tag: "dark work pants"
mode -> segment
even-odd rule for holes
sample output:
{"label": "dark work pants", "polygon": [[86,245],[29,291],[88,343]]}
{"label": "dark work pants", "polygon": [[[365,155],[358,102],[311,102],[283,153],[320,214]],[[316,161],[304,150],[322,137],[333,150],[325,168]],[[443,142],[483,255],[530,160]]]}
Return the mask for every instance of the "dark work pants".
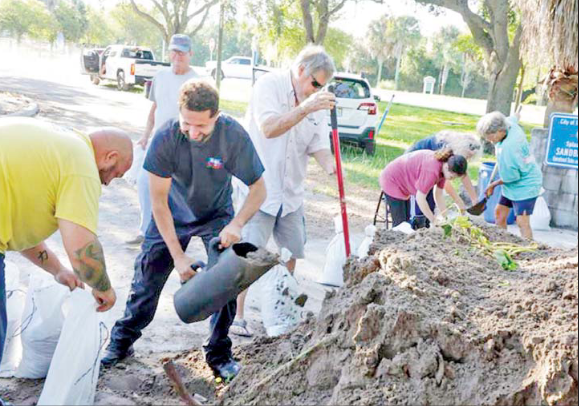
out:
{"label": "dark work pants", "polygon": [[[146,238],[142,250],[135,262],[135,273],[130,293],[127,302],[124,317],[117,321],[112,331],[111,336],[110,350],[124,352],[142,335],[142,330],[150,324],[154,317],[162,290],[174,266],[174,262],[164,241],[155,240],[151,241]],[[211,365],[216,365],[228,360],[232,357],[231,347],[232,343],[228,335],[230,327],[235,317],[237,304],[236,300],[232,300],[217,313],[213,315],[210,321],[210,334],[203,347],[207,363]],[[209,251],[209,241],[218,235],[224,225],[212,231],[199,228],[193,232],[178,238],[184,251],[193,236],[201,237],[209,256],[207,267],[208,271],[217,261],[218,255]]]}
{"label": "dark work pants", "polygon": [[402,200],[394,198],[386,194],[386,201],[388,205],[393,222],[391,227],[396,227],[402,223],[410,221],[410,200]]}
{"label": "dark work pants", "polygon": [[2,359],[7,329],[6,289],[5,284],[5,268],[4,255],[0,252],[0,364]]}

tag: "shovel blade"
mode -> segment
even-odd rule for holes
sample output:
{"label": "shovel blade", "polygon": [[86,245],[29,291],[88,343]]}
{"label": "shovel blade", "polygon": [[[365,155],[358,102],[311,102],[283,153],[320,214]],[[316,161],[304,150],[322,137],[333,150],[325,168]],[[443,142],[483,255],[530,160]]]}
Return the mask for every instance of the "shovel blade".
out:
{"label": "shovel blade", "polygon": [[484,198],[483,200],[467,209],[467,212],[472,215],[477,216],[483,214],[486,208],[487,200],[487,198]]}

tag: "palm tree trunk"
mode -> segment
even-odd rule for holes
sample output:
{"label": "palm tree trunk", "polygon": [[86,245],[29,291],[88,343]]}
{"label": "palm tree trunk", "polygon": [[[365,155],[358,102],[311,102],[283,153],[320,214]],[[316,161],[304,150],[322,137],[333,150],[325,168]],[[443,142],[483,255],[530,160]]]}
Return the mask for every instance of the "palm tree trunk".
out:
{"label": "palm tree trunk", "polygon": [[398,90],[399,88],[399,83],[400,73],[402,58],[402,53],[400,53],[397,57],[396,69],[395,76],[395,90]]}
{"label": "palm tree trunk", "polygon": [[376,81],[376,88],[378,88],[381,80],[383,67],[383,62],[382,60],[378,60],[379,70],[378,68],[378,73]]}
{"label": "palm tree trunk", "polygon": [[525,78],[526,70],[526,65],[523,64],[521,67],[520,80],[518,87],[517,94],[517,98],[516,102],[515,111],[517,111],[521,103],[522,99],[524,82]]}

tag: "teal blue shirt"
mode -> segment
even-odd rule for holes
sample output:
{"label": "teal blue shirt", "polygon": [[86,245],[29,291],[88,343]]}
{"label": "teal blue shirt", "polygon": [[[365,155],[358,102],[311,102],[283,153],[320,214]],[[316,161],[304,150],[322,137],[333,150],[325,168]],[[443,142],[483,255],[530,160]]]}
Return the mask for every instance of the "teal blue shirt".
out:
{"label": "teal blue shirt", "polygon": [[503,195],[507,198],[513,201],[520,201],[535,198],[540,195],[543,181],[543,176],[540,168],[535,159],[530,152],[530,147],[523,129],[518,124],[517,118],[512,116],[507,119],[511,127],[508,129],[506,138],[501,142],[497,144],[497,159],[499,166],[499,173],[501,178],[504,183],[503,190]]}

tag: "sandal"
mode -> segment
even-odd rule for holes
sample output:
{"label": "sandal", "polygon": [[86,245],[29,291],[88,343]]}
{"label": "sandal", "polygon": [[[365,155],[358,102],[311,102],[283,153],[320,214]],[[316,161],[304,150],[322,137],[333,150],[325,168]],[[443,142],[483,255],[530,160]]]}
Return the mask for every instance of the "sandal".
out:
{"label": "sandal", "polygon": [[234,320],[229,330],[231,334],[236,335],[242,337],[253,337],[253,334],[248,330],[247,325],[247,321],[243,319],[239,319],[241,320]]}

